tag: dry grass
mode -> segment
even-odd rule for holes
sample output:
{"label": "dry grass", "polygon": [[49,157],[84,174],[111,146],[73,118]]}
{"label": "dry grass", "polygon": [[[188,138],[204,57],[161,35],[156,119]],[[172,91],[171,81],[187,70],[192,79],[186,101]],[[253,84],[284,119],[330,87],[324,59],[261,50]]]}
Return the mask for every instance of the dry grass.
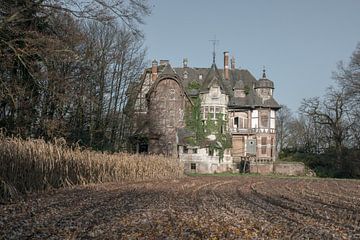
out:
{"label": "dry grass", "polygon": [[132,155],[124,153],[113,154],[101,153],[93,151],[67,147],[63,142],[47,143],[42,140],[23,140],[15,138],[7,138],[0,136],[0,200],[15,198],[19,194],[52,188],[56,188],[82,184],[97,183],[116,181],[137,181],[157,179],[170,179],[182,176],[183,172],[183,168],[177,159],[173,159],[155,155]]}

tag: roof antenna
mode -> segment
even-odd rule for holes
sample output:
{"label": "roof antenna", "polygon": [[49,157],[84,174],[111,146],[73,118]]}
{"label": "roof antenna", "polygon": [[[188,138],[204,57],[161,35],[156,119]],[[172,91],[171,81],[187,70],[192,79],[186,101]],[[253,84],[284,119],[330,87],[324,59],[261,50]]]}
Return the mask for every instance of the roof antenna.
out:
{"label": "roof antenna", "polygon": [[266,70],[264,65],[263,68],[263,73],[262,78],[265,79],[266,79]]}
{"label": "roof antenna", "polygon": [[216,44],[219,44],[219,40],[216,39],[216,35],[214,35],[214,39],[208,41],[212,42],[213,46],[213,64],[215,64],[215,59],[216,53],[215,52],[216,48]]}

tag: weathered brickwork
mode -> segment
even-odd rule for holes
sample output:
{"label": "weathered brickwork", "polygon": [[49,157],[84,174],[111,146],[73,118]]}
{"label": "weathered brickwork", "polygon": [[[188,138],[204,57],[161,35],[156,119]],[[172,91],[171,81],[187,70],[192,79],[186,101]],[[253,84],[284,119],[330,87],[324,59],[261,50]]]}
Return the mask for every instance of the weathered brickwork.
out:
{"label": "weathered brickwork", "polygon": [[181,86],[175,78],[164,78],[155,83],[154,87],[149,96],[149,101],[150,101],[148,114],[150,134],[149,135],[149,153],[172,155],[177,155],[177,138],[176,140],[177,129],[185,127],[184,122],[184,116],[186,104],[189,100],[186,97]]}

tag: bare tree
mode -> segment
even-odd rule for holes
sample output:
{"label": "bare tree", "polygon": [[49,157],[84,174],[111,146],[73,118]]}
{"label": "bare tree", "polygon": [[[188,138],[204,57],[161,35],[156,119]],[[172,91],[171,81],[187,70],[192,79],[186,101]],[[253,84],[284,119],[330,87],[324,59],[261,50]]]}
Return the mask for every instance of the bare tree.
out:
{"label": "bare tree", "polygon": [[349,64],[345,65],[344,62],[339,62],[337,72],[332,73],[339,84],[341,88],[343,88],[347,96],[349,104],[349,114],[352,119],[354,124],[352,125],[350,130],[351,136],[351,147],[360,148],[360,125],[357,120],[360,116],[360,56],[360,42],[354,51],[350,60]]}
{"label": "bare tree", "polygon": [[348,103],[347,98],[343,90],[336,90],[332,88],[329,88],[328,92],[325,96],[325,98],[322,102],[319,98],[304,99],[300,108],[300,111],[305,115],[311,118],[315,124],[325,127],[324,130],[329,133],[329,139],[333,145],[335,149],[337,157],[337,164],[341,165],[341,159],[343,156],[343,152],[345,144],[344,141],[348,139],[349,135],[349,129],[353,126],[353,122],[349,115],[349,107]]}
{"label": "bare tree", "polygon": [[356,100],[359,104],[360,98],[360,43],[359,43],[354,51],[352,56],[348,65],[346,65],[341,61],[338,65],[338,71],[333,73],[335,79],[337,80],[341,87],[343,87],[348,95],[348,96],[352,98],[352,100]]}
{"label": "bare tree", "polygon": [[150,11],[145,0],[127,0],[123,1],[103,0],[78,1],[72,0],[20,0],[18,1],[6,1],[0,7],[0,127],[5,128],[9,134],[18,134],[25,137],[35,137],[39,136],[47,138],[64,137],[74,142],[79,140],[84,144],[102,148],[109,143],[113,144],[123,138],[124,122],[122,111],[126,100],[125,92],[130,82],[137,79],[143,64],[145,52],[142,46],[143,39],[138,25]]}
{"label": "bare tree", "polygon": [[281,105],[281,109],[277,111],[276,117],[277,137],[277,143],[276,141],[278,153],[281,153],[283,149],[288,147],[289,142],[288,139],[290,137],[291,133],[291,123],[293,122],[293,118],[291,110],[286,106],[285,105]]}

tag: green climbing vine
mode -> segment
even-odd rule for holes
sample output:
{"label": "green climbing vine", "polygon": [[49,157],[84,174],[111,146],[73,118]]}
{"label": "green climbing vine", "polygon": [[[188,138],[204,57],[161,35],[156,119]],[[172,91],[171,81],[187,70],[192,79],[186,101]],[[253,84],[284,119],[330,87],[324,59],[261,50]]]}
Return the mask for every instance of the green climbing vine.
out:
{"label": "green climbing vine", "polygon": [[250,88],[247,84],[244,89],[245,94],[248,95],[250,91]]}
{"label": "green climbing vine", "polygon": [[194,133],[194,136],[187,139],[188,143],[189,144],[194,146],[199,145],[202,143],[205,138],[205,133],[203,124],[202,119],[201,105],[201,101],[199,97],[193,99],[193,106],[189,107],[186,112],[185,119],[186,128]]}
{"label": "green climbing vine", "polygon": [[214,134],[216,138],[216,141],[212,143],[209,147],[209,148],[213,150],[216,149],[218,150],[220,160],[224,159],[223,158],[225,149],[231,148],[232,146],[232,139],[230,134],[226,131],[226,127],[227,121],[225,118],[224,114],[220,113],[217,113],[215,119],[210,119],[208,116],[205,127],[206,136],[208,136],[212,134]]}
{"label": "green climbing vine", "polygon": [[226,131],[226,127],[227,121],[223,113],[217,113],[215,119],[211,119],[208,115],[207,121],[203,121],[202,117],[201,104],[201,98],[197,97],[192,99],[194,104],[186,111],[186,116],[185,121],[187,129],[193,132],[194,136],[187,139],[188,145],[196,146],[205,145],[205,140],[206,142],[208,136],[213,134],[216,138],[216,140],[210,143],[209,147],[210,151],[218,150],[219,154],[219,159],[222,160],[223,158],[225,149],[232,147],[231,135]]}
{"label": "green climbing vine", "polygon": [[188,84],[187,89],[190,90],[199,90],[201,86],[202,85],[198,82],[196,81],[192,81]]}

